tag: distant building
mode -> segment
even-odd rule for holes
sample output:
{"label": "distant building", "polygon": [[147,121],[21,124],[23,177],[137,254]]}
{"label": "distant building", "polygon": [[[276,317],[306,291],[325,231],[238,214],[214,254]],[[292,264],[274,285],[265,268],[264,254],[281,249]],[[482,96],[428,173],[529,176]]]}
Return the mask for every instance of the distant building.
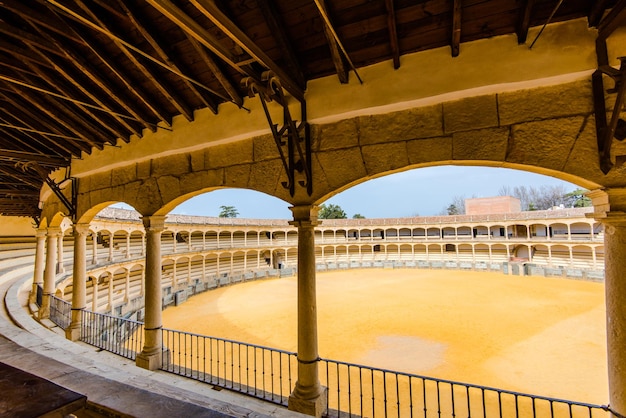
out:
{"label": "distant building", "polygon": [[499,213],[514,213],[521,212],[521,203],[519,199],[511,196],[496,196],[498,197],[477,198],[465,199],[465,214],[470,215],[496,214]]}

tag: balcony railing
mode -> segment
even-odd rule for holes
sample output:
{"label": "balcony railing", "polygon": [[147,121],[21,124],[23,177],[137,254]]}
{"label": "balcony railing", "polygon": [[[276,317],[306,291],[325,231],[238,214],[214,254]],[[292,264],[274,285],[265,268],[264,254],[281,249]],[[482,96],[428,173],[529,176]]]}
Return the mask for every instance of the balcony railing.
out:
{"label": "balcony railing", "polygon": [[[320,383],[327,388],[328,417],[410,417],[417,416],[428,418],[482,417],[573,418],[607,418],[611,416],[609,407],[535,395],[394,371],[327,359],[319,359]],[[297,380],[297,353],[230,340],[167,329],[162,329],[163,357],[162,370],[285,406]],[[143,345],[144,323],[83,310],[81,341],[133,360],[141,350]],[[70,322],[58,321],[62,324]]]}
{"label": "balcony railing", "polygon": [[63,329],[67,329],[71,322],[71,303],[70,303],[52,295],[50,297],[50,320],[58,326]]}

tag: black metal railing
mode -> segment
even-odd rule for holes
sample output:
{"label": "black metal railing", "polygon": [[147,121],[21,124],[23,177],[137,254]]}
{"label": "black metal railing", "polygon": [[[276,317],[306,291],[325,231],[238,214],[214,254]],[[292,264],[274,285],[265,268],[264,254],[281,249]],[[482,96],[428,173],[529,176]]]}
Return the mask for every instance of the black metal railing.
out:
{"label": "black metal railing", "polygon": [[297,364],[296,353],[234,341],[167,329],[162,330],[163,348],[163,370],[249,395],[278,404],[286,405],[297,376]]}
{"label": "black metal railing", "polygon": [[144,329],[144,323],[129,319],[83,310],[82,315],[81,341],[129,359],[134,360],[143,347]]}
{"label": "black metal railing", "polygon": [[511,417],[582,418],[610,417],[608,407],[515,392],[506,390],[439,379],[325,359],[320,360],[321,384],[328,387],[328,417],[364,416],[369,417],[424,417],[451,418],[458,417],[507,418]]}
{"label": "black metal railing", "polygon": [[[440,379],[320,358],[319,365],[321,384],[327,387],[328,417],[399,417],[450,418],[460,417],[493,418],[525,417],[533,418],[606,418],[610,416],[609,407],[583,403]],[[163,359],[162,370],[249,395],[285,406],[297,380],[297,353],[229,340],[162,328]],[[83,310],[82,341],[133,360],[143,347],[144,323]]]}
{"label": "black metal railing", "polygon": [[50,314],[49,319],[59,327],[64,330],[68,328],[71,322],[71,303],[68,302],[54,296],[55,295],[50,295]]}

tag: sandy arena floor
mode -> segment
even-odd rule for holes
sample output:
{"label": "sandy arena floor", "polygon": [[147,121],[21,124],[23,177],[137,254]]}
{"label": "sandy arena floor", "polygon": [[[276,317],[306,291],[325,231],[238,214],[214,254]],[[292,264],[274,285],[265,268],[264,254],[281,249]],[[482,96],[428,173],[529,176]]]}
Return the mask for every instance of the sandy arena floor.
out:
{"label": "sandy arena floor", "polygon": [[[318,273],[318,317],[320,356],[322,357],[442,378],[591,403],[604,404],[608,401],[604,296],[604,284],[553,278],[507,276],[497,273],[425,270],[363,270]],[[164,313],[164,327],[289,350],[296,351],[296,277],[252,282],[217,289],[194,297],[178,307],[168,308]]]}

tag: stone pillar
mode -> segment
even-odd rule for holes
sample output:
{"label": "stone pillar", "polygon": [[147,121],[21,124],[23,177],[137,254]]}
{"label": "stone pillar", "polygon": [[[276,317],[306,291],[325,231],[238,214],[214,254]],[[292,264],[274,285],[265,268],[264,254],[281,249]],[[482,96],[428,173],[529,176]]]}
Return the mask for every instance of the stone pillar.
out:
{"label": "stone pillar", "polygon": [[114,240],[114,236],[113,232],[110,232],[109,235],[109,242],[108,257],[108,261],[111,262],[113,261],[113,254]]}
{"label": "stone pillar", "polygon": [[98,299],[99,295],[98,293],[99,279],[95,277],[92,280],[92,286],[93,284],[92,291],[92,310],[93,312],[97,312],[98,306]]}
{"label": "stone pillar", "polygon": [[58,237],[57,252],[58,250],[57,263],[56,272],[59,273],[64,273],[65,271],[63,263],[64,252],[63,251],[63,235],[62,230],[60,234]]}
{"label": "stone pillar", "polygon": [[109,278],[108,287],[108,302],[107,309],[112,315],[113,313],[113,295],[114,277],[113,273],[109,272],[108,280]]}
{"label": "stone pillar", "polygon": [[128,269],[126,269],[125,281],[125,285],[124,300],[123,298],[124,303],[128,303],[130,299],[129,297],[130,289],[130,270]]}
{"label": "stone pillar", "polygon": [[130,251],[130,232],[128,232],[126,236],[126,258],[129,259],[131,254]]}
{"label": "stone pillar", "polygon": [[325,413],[327,405],[326,387],[320,386],[318,364],[317,311],[316,302],[316,267],[315,256],[314,227],[319,224],[317,217],[318,208],[306,205],[290,207],[295,219],[289,223],[298,228],[298,351],[298,378],[294,389],[289,398],[288,409],[318,417]]}
{"label": "stone pillar", "polygon": [[73,226],[74,240],[73,273],[73,282],[71,320],[70,326],[65,330],[66,338],[75,341],[79,340],[81,335],[82,319],[82,312],[85,308],[86,302],[86,246],[86,238],[89,232],[89,225],[85,224],[77,224]]}
{"label": "stone pillar", "polygon": [[604,225],[605,267],[605,297],[607,321],[607,353],[610,408],[613,417],[626,417],[626,279],[626,222],[626,189],[593,190],[586,195],[591,198],[595,209],[594,217]]}
{"label": "stone pillar", "polygon": [[50,314],[50,296],[54,294],[57,265],[57,259],[58,251],[57,247],[58,243],[58,238],[61,233],[61,229],[57,227],[58,228],[48,228],[47,233],[47,246],[45,267],[43,281],[43,292],[42,305],[39,310],[39,318],[42,319],[49,318]]}
{"label": "stone pillar", "polygon": [[36,304],[37,300],[37,290],[39,286],[43,287],[44,270],[45,266],[46,256],[45,250],[46,244],[46,233],[45,229],[38,229],[36,233],[36,243],[35,264],[34,268],[32,289],[29,302],[32,304]]}
{"label": "stone pillar", "polygon": [[137,356],[135,365],[150,370],[158,370],[162,364],[162,299],[161,276],[161,234],[164,229],[165,216],[144,216],[143,221],[146,232],[145,281],[145,316],[144,321],[145,327],[144,346],[141,352]]}
{"label": "stone pillar", "polygon": [[92,237],[92,244],[93,248],[92,259],[92,264],[95,265],[97,264],[98,260],[97,261],[98,255],[97,238],[98,234],[97,231],[94,231]]}

